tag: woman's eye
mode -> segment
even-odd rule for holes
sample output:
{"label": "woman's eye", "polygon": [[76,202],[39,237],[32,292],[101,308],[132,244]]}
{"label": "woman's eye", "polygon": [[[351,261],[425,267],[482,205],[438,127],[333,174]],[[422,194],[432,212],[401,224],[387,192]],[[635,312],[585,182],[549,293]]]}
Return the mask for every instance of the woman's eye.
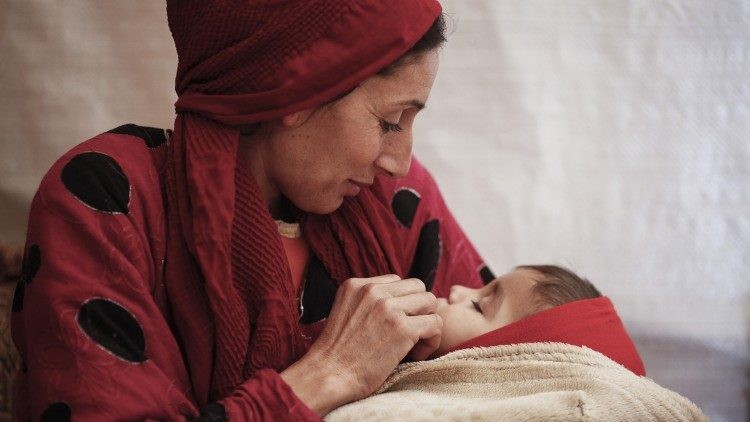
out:
{"label": "woman's eye", "polygon": [[480,313],[481,314],[483,313],[480,307],[478,302],[472,300],[471,302],[473,305],[476,311]]}
{"label": "woman's eye", "polygon": [[385,120],[381,119],[380,122],[381,130],[384,134],[390,132],[400,132],[404,129],[396,123],[392,123],[388,122]]}

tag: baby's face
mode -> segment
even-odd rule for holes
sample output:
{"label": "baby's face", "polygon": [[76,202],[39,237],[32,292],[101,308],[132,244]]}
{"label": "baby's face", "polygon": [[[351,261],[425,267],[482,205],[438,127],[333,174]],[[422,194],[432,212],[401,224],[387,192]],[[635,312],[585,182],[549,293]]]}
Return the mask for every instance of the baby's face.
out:
{"label": "baby's face", "polygon": [[517,321],[537,311],[534,301],[533,288],[536,282],[534,278],[540,276],[535,271],[526,269],[519,269],[495,279],[490,283],[479,289],[472,289],[461,286],[452,286],[448,299],[439,298],[436,312],[443,319],[443,328],[441,342],[436,354],[441,354],[460,343]]}

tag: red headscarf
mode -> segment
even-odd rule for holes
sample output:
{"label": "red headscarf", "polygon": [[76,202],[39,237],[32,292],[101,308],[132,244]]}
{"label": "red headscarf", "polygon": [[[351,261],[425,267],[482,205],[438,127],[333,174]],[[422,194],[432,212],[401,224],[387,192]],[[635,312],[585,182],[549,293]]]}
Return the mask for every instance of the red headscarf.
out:
{"label": "red headscarf", "polygon": [[451,349],[450,351],[475,347],[485,347],[509,344],[543,342],[557,342],[586,347],[601,353],[640,376],[646,375],[644,365],[632,340],[625,329],[610,300],[606,297],[571,302],[543,311],[501,328],[469,340]]}
{"label": "red headscarf", "polygon": [[[167,13],[178,54],[176,120],[170,148],[167,188],[169,237],[165,279],[172,311],[199,405],[225,396],[257,370],[266,367],[281,370],[305,353],[298,326],[287,316],[296,314],[295,297],[283,248],[275,226],[257,186],[247,170],[237,162],[239,131],[234,125],[252,123],[323,105],[353,88],[405,54],[431,26],[442,10],[436,0],[319,0],[293,1],[167,0]],[[348,198],[335,214],[305,219],[303,228],[306,237],[316,239],[310,246],[336,280],[369,274],[404,273],[395,262],[394,251],[382,246],[375,233],[387,232],[378,226],[377,201],[365,191],[355,199]]]}

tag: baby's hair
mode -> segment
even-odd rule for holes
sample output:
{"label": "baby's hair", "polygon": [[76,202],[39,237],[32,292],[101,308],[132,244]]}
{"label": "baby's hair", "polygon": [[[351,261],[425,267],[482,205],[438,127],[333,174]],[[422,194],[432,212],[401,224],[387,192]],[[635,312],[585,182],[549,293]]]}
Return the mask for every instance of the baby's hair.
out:
{"label": "baby's hair", "polygon": [[538,301],[539,307],[551,306],[553,307],[579,300],[596,298],[602,296],[598,289],[588,280],[580,277],[568,269],[553,265],[524,265],[516,268],[521,269],[533,270],[542,276],[536,279],[537,282],[532,290]]}

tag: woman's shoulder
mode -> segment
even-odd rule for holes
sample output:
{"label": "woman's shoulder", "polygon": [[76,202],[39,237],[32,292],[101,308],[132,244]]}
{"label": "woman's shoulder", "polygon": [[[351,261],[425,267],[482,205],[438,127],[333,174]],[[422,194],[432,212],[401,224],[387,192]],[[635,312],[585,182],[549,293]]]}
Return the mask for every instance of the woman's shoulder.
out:
{"label": "woman's shoulder", "polygon": [[69,199],[70,194],[88,207],[106,213],[128,213],[133,196],[149,201],[161,200],[161,182],[166,156],[166,146],[171,131],[132,124],[126,124],[95,136],[73,147],[57,160],[42,179],[35,199],[40,200],[47,204]]}
{"label": "woman's shoulder", "polygon": [[165,158],[166,145],[171,135],[171,130],[163,129],[132,124],[125,124],[97,135],[76,145],[68,151],[52,166],[51,171],[60,165],[65,165],[72,159],[81,155],[85,157],[99,155],[111,157],[113,160],[122,161],[125,165],[146,167],[160,164],[158,158]]}

